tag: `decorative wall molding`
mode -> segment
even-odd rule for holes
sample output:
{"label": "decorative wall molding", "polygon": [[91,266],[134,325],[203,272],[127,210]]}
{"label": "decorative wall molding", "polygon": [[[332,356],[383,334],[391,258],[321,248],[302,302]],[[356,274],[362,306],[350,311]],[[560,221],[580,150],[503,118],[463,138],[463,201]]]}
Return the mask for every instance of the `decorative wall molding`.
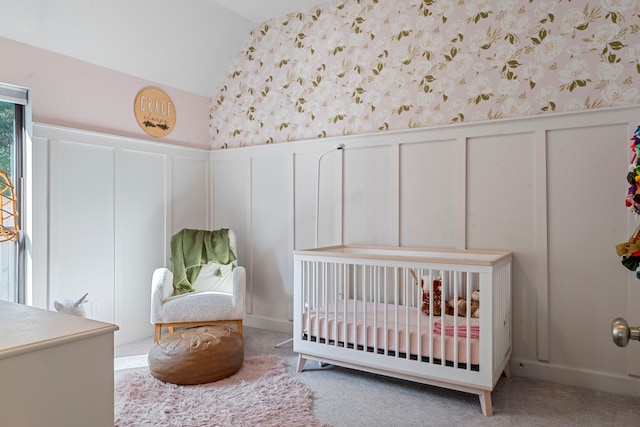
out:
{"label": "decorative wall molding", "polygon": [[[212,151],[213,170],[225,167],[225,181],[214,183],[216,213],[225,211],[220,205],[232,206],[238,216],[214,219],[217,227],[231,222],[249,244],[246,255],[250,260],[270,252],[285,266],[293,259],[288,235],[294,234],[294,249],[313,247],[316,157],[334,144],[346,144],[339,161],[323,163],[321,224],[323,244],[375,244],[502,249],[514,250],[514,361],[536,365],[536,370],[512,370],[544,379],[561,369],[560,381],[575,383],[583,371],[596,372],[595,379],[604,378],[601,390],[610,390],[610,384],[623,381],[625,390],[637,390],[637,380],[625,375],[636,374],[640,350],[630,346],[620,352],[611,341],[609,326],[613,318],[621,315],[638,324],[640,317],[628,301],[640,299],[640,293],[632,275],[620,265],[614,249],[616,240],[624,241],[636,226],[624,204],[629,136],[640,120],[640,106],[581,112],[342,137]],[[291,332],[287,309],[291,277],[268,271],[252,271],[251,313],[247,325]],[[262,243],[252,238],[258,224],[265,226],[271,222],[289,227],[281,239]],[[257,164],[287,165],[293,155],[293,168],[279,168],[276,173],[282,184],[265,189],[262,185],[258,195],[252,183],[263,182],[272,171]],[[262,213],[254,207],[264,199],[294,200]],[[235,182],[232,191],[225,189],[226,182]],[[234,171],[229,165],[244,165]],[[584,340],[585,327],[591,339]]]}
{"label": "decorative wall molding", "polygon": [[[291,332],[292,250],[313,246],[315,218],[315,168],[317,157],[330,144],[345,143],[342,154],[323,159],[321,202],[321,244],[352,243],[503,249],[514,250],[513,291],[513,362],[535,367],[514,372],[543,379],[562,371],[557,381],[576,382],[583,372],[594,372],[592,388],[609,391],[611,384],[625,383],[624,392],[638,390],[638,364],[640,347],[615,348],[608,327],[613,318],[624,315],[630,323],[640,323],[637,307],[640,291],[632,274],[621,266],[613,246],[628,237],[637,223],[624,206],[629,137],[640,119],[640,106],[373,134],[224,150],[195,150],[41,125],[34,126],[34,158],[40,160],[33,180],[52,190],[41,198],[60,196],[60,177],[72,177],[77,163],[113,161],[113,179],[106,179],[114,189],[113,231],[96,229],[96,241],[112,241],[115,256],[112,267],[113,318],[120,327],[118,342],[142,338],[152,330],[144,313],[148,308],[149,277],[154,267],[168,263],[167,243],[171,234],[184,226],[233,227],[239,237],[239,257],[249,270],[248,325]],[[67,240],[59,202],[38,199],[43,212],[33,212],[37,224],[52,222],[49,230],[36,229],[31,237],[40,276],[49,281],[52,261],[58,263],[56,282],[44,289],[50,299],[59,299],[64,289],[74,294],[91,284],[91,265],[80,265],[81,274],[76,276],[59,257],[75,257],[78,240]],[[84,194],[73,193],[64,196],[77,202],[79,221],[90,221],[93,204],[86,205]],[[83,188],[105,180],[87,174]],[[62,146],[69,155],[50,155]],[[136,209],[126,209],[136,199]]]}
{"label": "decorative wall molding", "polygon": [[209,228],[211,224],[211,175],[208,151],[35,123],[31,152],[34,159],[46,159],[46,167],[33,167],[27,176],[38,186],[34,194],[33,222],[37,225],[28,237],[33,253],[32,276],[40,279],[32,283],[31,291],[41,307],[51,309],[53,301],[88,293],[88,317],[118,324],[120,329],[115,335],[118,344],[152,335],[152,327],[149,321],[151,278],[154,268],[171,265],[169,242],[172,235],[184,227]]}

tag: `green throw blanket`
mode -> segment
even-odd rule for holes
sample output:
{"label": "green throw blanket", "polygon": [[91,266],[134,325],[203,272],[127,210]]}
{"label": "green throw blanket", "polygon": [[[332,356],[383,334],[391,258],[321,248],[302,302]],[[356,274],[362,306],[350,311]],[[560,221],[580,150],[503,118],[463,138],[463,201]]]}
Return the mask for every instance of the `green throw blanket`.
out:
{"label": "green throw blanket", "polygon": [[202,230],[183,229],[172,237],[171,242],[172,265],[174,277],[173,285],[176,294],[194,292],[193,286],[202,266],[212,261],[224,265],[234,262],[236,258],[229,246],[228,229],[223,229],[210,231]]}

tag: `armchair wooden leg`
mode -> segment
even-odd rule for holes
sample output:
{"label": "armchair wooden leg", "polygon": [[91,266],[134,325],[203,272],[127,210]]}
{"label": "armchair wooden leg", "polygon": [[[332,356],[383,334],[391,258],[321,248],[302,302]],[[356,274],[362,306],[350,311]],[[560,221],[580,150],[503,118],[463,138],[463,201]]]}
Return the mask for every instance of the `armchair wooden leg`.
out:
{"label": "armchair wooden leg", "polygon": [[200,322],[189,322],[168,324],[164,324],[160,323],[155,325],[154,336],[154,342],[158,342],[161,338],[162,332],[162,328],[165,327],[168,329],[168,333],[173,334],[176,327],[195,327],[209,325],[222,324],[226,324],[235,323],[237,330],[237,332],[242,338],[243,334],[243,320],[235,320],[231,321],[221,320],[222,321]]}
{"label": "armchair wooden leg", "polygon": [[242,336],[243,338],[243,327],[242,320],[238,320],[237,322],[236,320],[237,330],[237,331],[241,338]]}
{"label": "armchair wooden leg", "polygon": [[160,324],[155,324],[154,335],[154,343],[159,341],[161,337],[162,329],[162,325]]}

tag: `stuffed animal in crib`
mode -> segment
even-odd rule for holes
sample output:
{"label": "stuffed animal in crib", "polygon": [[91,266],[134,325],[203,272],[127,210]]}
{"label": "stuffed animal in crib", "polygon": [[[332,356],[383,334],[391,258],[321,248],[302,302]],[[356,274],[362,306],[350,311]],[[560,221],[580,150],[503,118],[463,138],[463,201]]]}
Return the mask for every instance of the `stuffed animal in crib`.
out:
{"label": "stuffed animal in crib", "polygon": [[480,314],[480,294],[478,289],[472,293],[471,298],[471,307],[469,311],[467,311],[467,302],[465,298],[458,298],[457,300],[451,299],[447,301],[446,313],[450,315],[455,315],[456,305],[457,309],[458,316],[466,317],[470,312],[470,316],[474,318],[479,318]]}
{"label": "stuffed animal in crib", "polygon": [[[433,299],[433,314],[437,316],[441,316],[442,306],[442,283],[440,275],[433,280],[433,288],[434,292]],[[424,281],[422,279],[422,300],[421,309],[424,314],[430,314],[430,304],[429,297],[430,295],[428,287],[425,290]]]}
{"label": "stuffed animal in crib", "polygon": [[77,301],[66,299],[62,301],[54,301],[54,305],[55,309],[59,312],[64,313],[75,315],[81,317],[87,317],[84,309],[83,304],[87,302],[85,299],[89,295],[87,293]]}
{"label": "stuffed animal in crib", "polygon": [[471,312],[471,317],[478,318],[480,317],[480,290],[476,290],[472,293],[471,298],[471,307],[470,314]]}
{"label": "stuffed animal in crib", "polygon": [[446,314],[455,315],[457,309],[458,316],[466,317],[467,313],[467,301],[463,298],[459,297],[457,300],[451,299],[447,301],[447,305]]}

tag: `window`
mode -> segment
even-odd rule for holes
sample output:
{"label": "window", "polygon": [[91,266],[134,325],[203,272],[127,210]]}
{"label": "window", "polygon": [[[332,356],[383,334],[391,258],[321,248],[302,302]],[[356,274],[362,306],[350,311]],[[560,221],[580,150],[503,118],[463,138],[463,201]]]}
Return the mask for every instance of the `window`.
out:
{"label": "window", "polygon": [[[17,225],[21,230],[24,222],[22,196],[23,168],[23,150],[26,131],[25,110],[27,103],[27,90],[17,87],[0,83],[0,169],[5,172],[12,186],[17,201],[16,206],[18,212]],[[0,242],[0,299],[15,302],[24,302],[25,298],[24,279],[23,237],[19,235],[16,242],[9,240]]]}

